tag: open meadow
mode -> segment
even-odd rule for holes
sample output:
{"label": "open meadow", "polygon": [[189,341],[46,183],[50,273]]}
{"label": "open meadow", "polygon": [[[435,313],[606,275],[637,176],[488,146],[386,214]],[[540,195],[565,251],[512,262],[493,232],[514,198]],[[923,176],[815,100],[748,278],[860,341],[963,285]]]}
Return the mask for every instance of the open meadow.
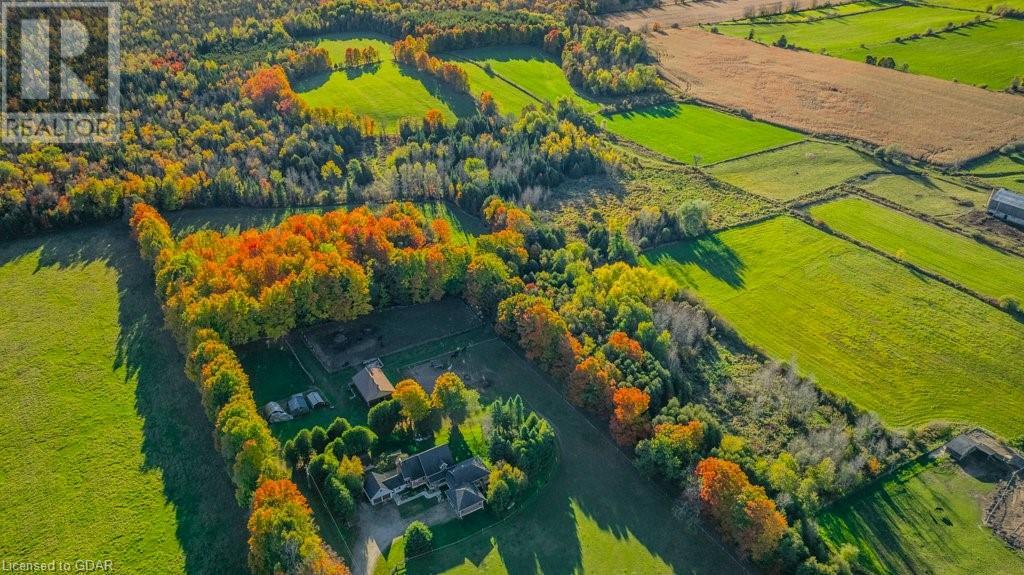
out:
{"label": "open meadow", "polygon": [[774,43],[784,36],[790,46],[864,63],[869,54],[877,59],[892,57],[899,69],[906,63],[909,73],[922,74],[998,90],[1009,87],[1012,79],[1024,71],[1024,22],[1012,19],[998,19],[946,32],[944,28],[948,25],[958,26],[973,20],[979,13],[931,6],[905,5],[890,9],[878,10],[851,15],[806,21],[771,23],[752,22],[721,25],[718,30],[727,35],[751,39],[766,44]]}
{"label": "open meadow", "polygon": [[682,163],[708,164],[721,161],[800,141],[804,136],[790,130],[724,113],[710,108],[688,104],[673,103],[638,109],[600,117],[601,126],[609,131]]}
{"label": "open meadow", "polygon": [[0,430],[0,499],[4,517],[0,530],[0,555],[7,560],[113,560],[115,573],[238,573],[245,568],[245,518],[235,499],[227,471],[211,440],[211,427],[203,412],[197,392],[181,371],[182,358],[164,330],[161,311],[153,295],[152,277],[123,225],[113,224],[0,244],[0,371],[0,390],[7,403]]}
{"label": "open meadow", "polygon": [[885,174],[857,184],[862,189],[870,194],[919,213],[931,216],[946,217],[962,215],[974,210],[984,210],[990,194],[987,190],[962,186],[938,177],[925,174],[905,175]]}
{"label": "open meadow", "polygon": [[985,499],[996,489],[996,483],[974,477],[947,459],[933,460],[922,459],[911,463],[880,482],[828,508],[818,516],[823,538],[832,545],[852,544],[859,549],[858,561],[862,569],[877,573],[914,573],[996,575],[1024,572],[1024,553],[1013,551],[981,522]]}
{"label": "open meadow", "polygon": [[419,118],[432,108],[441,111],[448,120],[473,113],[474,105],[472,99],[448,88],[434,78],[409,67],[400,65],[394,61],[389,40],[381,36],[365,35],[337,35],[320,40],[318,45],[327,49],[336,65],[341,62],[346,48],[373,46],[381,56],[381,63],[322,74],[295,84],[295,90],[310,107],[348,109],[358,115],[372,116],[385,130],[393,130],[401,118],[410,117]]}
{"label": "open meadow", "polygon": [[964,293],[913,272],[903,266],[786,216],[758,224],[730,229],[697,241],[680,243],[646,253],[642,260],[700,297],[747,340],[781,361],[794,360],[803,372],[814,376],[823,388],[845,396],[864,409],[878,413],[884,421],[895,426],[915,426],[935,419],[976,423],[1010,438],[1024,432],[1024,421],[1018,415],[1024,407],[1024,373],[1004,358],[1024,355],[1024,323]]}
{"label": "open meadow", "polygon": [[785,202],[838,185],[850,179],[883,169],[874,160],[845,146],[818,142],[806,142],[716,165],[709,168],[709,172],[715,177],[747,191],[774,201]]}
{"label": "open meadow", "polygon": [[829,227],[888,254],[893,255],[926,270],[931,271],[981,294],[993,298],[1013,297],[1018,301],[1024,301],[1024,258],[1006,254],[972,239],[919,220],[903,213],[857,197],[850,197],[812,207],[809,211],[811,216],[826,223]]}
{"label": "open meadow", "polygon": [[805,52],[775,48],[696,29],[679,29],[648,35],[648,41],[660,57],[661,69],[681,93],[731,109],[748,111],[753,117],[809,133],[827,134],[860,140],[878,146],[897,145],[910,156],[939,164],[962,163],[985,155],[1010,142],[1024,137],[1024,97],[992,92],[965,85]]}
{"label": "open meadow", "polygon": [[[461,368],[486,378],[487,386],[479,388],[483,401],[520,394],[531,409],[550,421],[557,431],[559,462],[549,481],[523,510],[505,521],[476,534],[456,522],[435,528],[435,545],[459,542],[404,565],[405,574],[534,573],[734,573],[739,567],[717,542],[695,527],[684,525],[672,516],[672,502],[651,483],[642,478],[602,431],[595,429],[587,418],[563,400],[548,379],[499,339],[471,347],[461,354]],[[403,540],[398,538],[374,571],[379,575],[401,571],[404,560]]]}

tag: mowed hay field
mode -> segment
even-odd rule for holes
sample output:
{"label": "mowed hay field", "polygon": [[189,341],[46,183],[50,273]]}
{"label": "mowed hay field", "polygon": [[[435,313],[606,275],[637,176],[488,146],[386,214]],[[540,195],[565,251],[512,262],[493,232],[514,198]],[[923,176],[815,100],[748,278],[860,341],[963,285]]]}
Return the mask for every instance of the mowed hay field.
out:
{"label": "mowed hay field", "polygon": [[701,100],[750,113],[756,118],[808,132],[843,136],[882,146],[896,144],[913,157],[941,164],[950,164],[978,158],[1016,139],[1024,138],[1024,97],[994,92],[929,77],[910,74],[811,53],[767,47],[740,39],[693,29],[673,29],[647,36],[660,58],[662,70],[682,92]]}
{"label": "mowed hay field", "polygon": [[[734,24],[720,26],[719,30],[728,35],[745,38],[752,32],[754,40],[769,44],[784,36],[790,44],[803,49],[864,63],[866,56],[894,58],[899,68],[906,64],[910,73],[922,74],[998,90],[1009,88],[1012,78],[1024,73],[1024,20],[999,19],[948,32],[941,32],[947,24],[959,25],[973,20],[979,13],[938,7],[908,5],[895,8],[809,22]],[[915,34],[923,35],[929,30],[934,30],[935,36],[897,42],[895,38],[906,38]]]}
{"label": "mowed hay field", "polygon": [[1024,356],[1024,323],[970,296],[787,216],[727,231],[697,241],[677,244],[646,253],[643,261],[701,297],[746,339],[780,360],[795,360],[803,372],[814,375],[823,388],[842,394],[865,409],[876,412],[891,426],[912,426],[935,420],[965,421],[981,425],[1010,438],[1024,432],[1024,374],[1017,361]]}
{"label": "mowed hay field", "polygon": [[502,47],[498,48],[480,48],[454,52],[455,59],[463,61],[463,66],[469,74],[471,90],[475,95],[485,90],[492,92],[501,112],[518,114],[526,105],[555,101],[562,97],[570,97],[583,109],[592,113],[599,109],[600,104],[579,94],[569,83],[558,62],[540,50],[532,47]]}
{"label": "mowed hay field", "polygon": [[807,142],[713,166],[708,170],[714,177],[734,185],[744,190],[775,201],[789,201],[814,192],[838,185],[849,179],[883,169],[878,164],[864,155],[845,146],[815,142]]}
{"label": "mowed hay field", "polygon": [[833,506],[817,516],[824,539],[835,547],[850,543],[859,549],[858,563],[869,573],[926,573],[940,575],[999,575],[1024,572],[1024,554],[1011,550],[983,523],[982,514],[986,498],[994,491],[997,483],[981,481],[947,460],[918,460],[886,479]]}
{"label": "mowed hay field", "polygon": [[349,109],[356,114],[373,117],[384,129],[393,129],[399,120],[406,117],[421,117],[429,110],[436,109],[442,112],[448,120],[454,120],[457,116],[473,114],[474,106],[471,98],[453,91],[434,78],[409,67],[401,66],[394,61],[389,40],[382,36],[352,35],[341,35],[323,39],[317,44],[329,50],[334,63],[343,63],[345,49],[374,46],[382,57],[381,63],[309,78],[296,84],[294,89],[310,107]]}
{"label": "mowed hay field", "polygon": [[693,163],[698,155],[701,164],[717,162],[799,141],[804,137],[796,132],[761,122],[752,121],[702,106],[675,103],[649,107],[601,117],[600,123],[609,131],[683,163]]}
{"label": "mowed hay field", "polygon": [[[612,27],[623,25],[636,32],[644,27],[657,23],[664,27],[668,27],[672,25],[693,26],[698,24],[723,22],[758,15],[779,13],[792,9],[812,8],[822,3],[818,0],[794,0],[783,3],[778,0],[725,0],[721,1],[677,3],[664,1],[661,6],[649,8],[612,13],[604,17],[605,24]],[[842,0],[831,3],[834,5],[846,3]]]}
{"label": "mowed hay field", "polygon": [[153,280],[122,223],[11,242],[0,245],[0,389],[5,404],[0,433],[0,556],[9,561],[112,560],[114,573],[153,574],[242,572],[245,568],[245,516],[235,502],[227,471],[211,440],[211,427],[202,410],[197,392],[184,376],[181,355],[163,331],[162,315],[153,295]]}
{"label": "mowed hay field", "polygon": [[973,210],[984,210],[990,195],[989,191],[980,188],[974,189],[958,185],[940,178],[925,174],[915,175],[901,175],[889,174],[879,176],[858,184],[860,188],[869,193],[919,213],[932,216],[945,217],[965,214]]}
{"label": "mowed hay field", "polygon": [[1024,258],[1006,254],[972,239],[927,223],[903,213],[857,197],[850,197],[812,207],[809,212],[813,217],[826,223],[829,227],[866,244],[951,280],[983,295],[997,299],[1010,296],[1024,302]]}

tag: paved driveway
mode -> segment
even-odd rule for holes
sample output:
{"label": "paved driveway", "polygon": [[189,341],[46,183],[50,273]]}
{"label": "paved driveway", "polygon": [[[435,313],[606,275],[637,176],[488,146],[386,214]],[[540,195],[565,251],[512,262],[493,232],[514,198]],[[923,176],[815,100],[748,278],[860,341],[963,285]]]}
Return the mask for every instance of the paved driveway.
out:
{"label": "paved driveway", "polygon": [[365,502],[358,505],[357,517],[359,532],[352,544],[352,574],[357,575],[368,575],[372,573],[379,559],[395,538],[403,534],[407,526],[413,521],[417,520],[430,525],[436,525],[457,518],[450,507],[443,501],[414,517],[402,518],[396,505],[391,502],[386,502],[374,507]]}

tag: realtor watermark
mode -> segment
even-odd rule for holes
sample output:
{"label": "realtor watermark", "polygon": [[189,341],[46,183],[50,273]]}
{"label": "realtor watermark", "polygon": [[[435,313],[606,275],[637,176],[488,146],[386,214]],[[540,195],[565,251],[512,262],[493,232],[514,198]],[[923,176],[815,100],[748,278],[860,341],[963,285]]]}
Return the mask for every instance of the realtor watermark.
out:
{"label": "realtor watermark", "polygon": [[7,144],[40,143],[94,144],[115,142],[119,133],[120,92],[120,5],[116,2],[85,0],[71,0],[44,2],[25,0],[3,0],[0,4],[2,23],[2,101],[0,105],[0,139]]}
{"label": "realtor watermark", "polygon": [[109,559],[79,559],[36,561],[10,560],[12,559],[0,559],[0,573],[114,573],[114,561]]}

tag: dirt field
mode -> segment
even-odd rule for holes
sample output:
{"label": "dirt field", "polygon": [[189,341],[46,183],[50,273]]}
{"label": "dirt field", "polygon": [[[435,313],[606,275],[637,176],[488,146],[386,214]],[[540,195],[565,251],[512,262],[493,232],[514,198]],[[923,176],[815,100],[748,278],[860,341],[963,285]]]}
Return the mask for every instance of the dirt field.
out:
{"label": "dirt field", "polygon": [[[821,6],[825,3],[820,0],[712,0],[690,2],[685,4],[675,4],[670,0],[666,0],[662,6],[609,14],[604,19],[605,23],[611,26],[623,25],[633,30],[638,30],[646,24],[658,23],[665,27],[675,24],[682,26],[690,26],[735,20],[749,17],[782,13],[795,7],[800,10]],[[855,0],[832,1],[832,5],[844,4]]]}
{"label": "dirt field", "polygon": [[938,164],[951,164],[977,158],[1011,141],[1024,137],[1024,97],[990,92],[968,86],[809,53],[768,47],[695,29],[674,29],[650,34],[649,41],[660,59],[663,73],[681,92],[693,98],[753,114],[757,118],[812,133],[849,137],[877,145],[896,144],[912,156]]}
{"label": "dirt field", "polygon": [[1007,483],[994,493],[985,515],[986,523],[990,527],[1011,546],[1018,549],[1024,549],[1024,479],[1017,477]]}

